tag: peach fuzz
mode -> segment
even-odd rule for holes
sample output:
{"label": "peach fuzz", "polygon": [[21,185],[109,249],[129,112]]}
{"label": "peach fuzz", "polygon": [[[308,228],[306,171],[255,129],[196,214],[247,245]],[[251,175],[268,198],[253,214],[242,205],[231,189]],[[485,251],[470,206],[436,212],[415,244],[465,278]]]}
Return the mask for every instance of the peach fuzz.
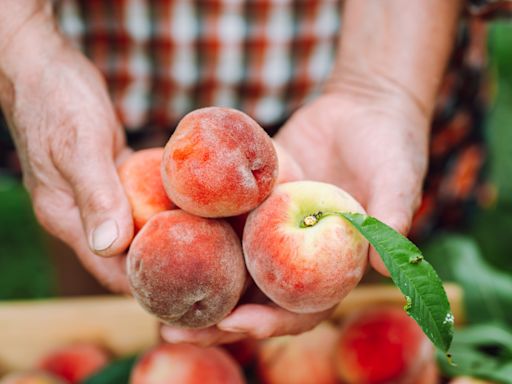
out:
{"label": "peach fuzz", "polygon": [[[299,181],[304,179],[304,173],[299,165],[283,147],[273,140],[274,148],[275,148],[278,160],[278,174],[276,184],[280,184],[293,181]],[[248,212],[240,215],[227,218],[228,221],[232,226],[239,237],[243,238],[243,231],[248,214]]]}
{"label": "peach fuzz", "polygon": [[130,247],[127,258],[127,273],[133,295],[144,308],[168,324],[194,328],[205,327],[215,324],[226,316],[235,306],[244,288],[246,277],[246,272],[240,242],[233,229],[223,220],[202,218],[177,209],[156,214],[152,217],[135,237]]}
{"label": "peach fuzz", "polygon": [[159,212],[176,208],[167,195],[163,186],[161,175],[161,165],[164,149],[162,148],[151,148],[134,152],[118,167],[118,173],[131,207],[136,231],[140,230],[150,217]]}
{"label": "peach fuzz", "polygon": [[204,217],[222,217],[235,216],[252,210],[266,198],[274,186],[278,170],[277,156],[270,138],[264,130],[252,119],[247,115],[234,109],[215,107],[210,107],[197,110],[188,114],[180,121],[176,130],[166,145],[162,165],[162,176],[166,192],[173,202],[185,211]]}
{"label": "peach fuzz", "polygon": [[258,353],[258,374],[262,384],[280,384],[284,383],[291,384],[334,384],[338,383],[337,375],[334,363],[334,356],[338,334],[337,328],[325,321],[314,329],[297,336],[283,336],[262,341]]}
{"label": "peach fuzz", "polygon": [[130,384],[165,384],[169,383],[184,384],[241,384],[246,383],[240,368],[226,352],[217,347],[203,348],[188,344],[162,344],[144,354],[137,362],[131,374]]}
{"label": "peach fuzz", "polygon": [[368,242],[345,220],[337,216],[328,216],[321,219],[313,226],[303,227],[304,218],[319,212],[365,212],[357,201],[341,189],[329,184],[310,181],[300,181],[278,185],[271,194],[260,206],[250,213],[244,229],[243,246],[247,268],[258,287],[274,302],[287,310],[298,313],[315,313],[331,308],[341,301],[358,283],[362,277],[367,264]]}
{"label": "peach fuzz", "polygon": [[340,379],[346,384],[367,384],[390,383],[402,384],[423,383],[435,383],[437,378],[434,370],[431,382],[422,381],[429,367],[433,365],[435,359],[433,346],[414,320],[401,308],[382,307],[363,310],[353,315],[345,321],[340,330],[340,337],[337,344],[336,357],[336,364]]}
{"label": "peach fuzz", "polygon": [[0,379],[0,384],[68,384],[59,378],[45,372],[35,371],[31,371],[29,372],[18,372],[12,373]]}
{"label": "peach fuzz", "polygon": [[97,372],[107,364],[110,360],[110,356],[106,350],[94,344],[86,343],[82,343],[65,346],[55,350],[50,353],[43,358],[38,365],[40,369],[51,373],[64,379],[71,384],[79,383],[89,376]]}

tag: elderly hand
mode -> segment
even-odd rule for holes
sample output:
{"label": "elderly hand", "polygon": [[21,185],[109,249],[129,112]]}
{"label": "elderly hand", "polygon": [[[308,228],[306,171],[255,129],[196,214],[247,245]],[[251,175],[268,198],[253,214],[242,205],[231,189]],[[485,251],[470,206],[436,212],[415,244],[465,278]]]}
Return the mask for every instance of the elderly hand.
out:
{"label": "elderly hand", "polygon": [[[292,154],[302,167],[305,172],[306,179],[328,182],[337,185],[351,194],[362,204],[368,214],[376,217],[403,234],[407,234],[410,226],[413,214],[420,202],[423,181],[427,166],[428,118],[418,111],[413,102],[406,100],[394,102],[391,95],[376,97],[361,96],[366,93],[355,89],[351,91],[329,93],[322,96],[312,103],[297,111],[278,134],[276,140]],[[381,273],[388,274],[378,254],[372,249],[370,256],[371,265]]]}
{"label": "elderly hand", "polygon": [[108,258],[97,257],[120,255],[130,243],[133,235],[133,224],[130,207],[116,173],[116,162],[127,152],[122,129],[115,115],[103,80],[95,67],[60,37],[54,26],[49,2],[45,2],[40,8],[35,8],[28,18],[19,23],[9,40],[0,45],[0,104],[15,142],[22,167],[24,183],[31,196],[37,218],[48,231],[71,246],[84,264],[103,284],[115,291],[128,292],[128,287],[124,270],[124,256]]}

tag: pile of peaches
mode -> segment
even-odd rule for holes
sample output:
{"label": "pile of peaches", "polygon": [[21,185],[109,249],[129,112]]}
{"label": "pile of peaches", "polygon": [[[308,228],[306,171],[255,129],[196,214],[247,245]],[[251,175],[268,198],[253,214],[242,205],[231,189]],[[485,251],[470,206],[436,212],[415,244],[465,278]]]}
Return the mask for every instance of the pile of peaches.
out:
{"label": "pile of peaches", "polygon": [[331,216],[315,222],[319,212],[365,212],[360,204],[346,192],[330,184],[310,181],[300,181],[303,177],[300,167],[256,122],[244,113],[229,108],[211,107],[194,111],[184,117],[164,148],[155,148],[136,152],[120,166],[119,174],[132,208],[136,233],[127,255],[127,271],[133,295],[144,308],[167,324],[192,328],[201,328],[216,324],[232,312],[252,280],[262,292],[277,305],[295,313],[317,313],[333,307],[358,284],[366,268],[368,243],[351,225],[339,217]]}
{"label": "pile of peaches", "polygon": [[[433,346],[417,324],[401,308],[389,307],[377,307],[355,311],[340,324],[323,322],[313,330],[297,336],[286,336],[257,341],[249,339],[222,346],[203,348],[189,344],[160,344],[143,353],[132,366],[127,366],[121,375],[127,379],[107,379],[105,373],[113,356],[99,344],[76,344],[62,347],[44,356],[34,371],[11,374],[0,380],[0,384],[78,384],[82,383],[141,384],[243,384],[247,383],[278,384],[431,384],[440,383]],[[467,378],[454,379],[450,384],[485,384],[484,382]]]}

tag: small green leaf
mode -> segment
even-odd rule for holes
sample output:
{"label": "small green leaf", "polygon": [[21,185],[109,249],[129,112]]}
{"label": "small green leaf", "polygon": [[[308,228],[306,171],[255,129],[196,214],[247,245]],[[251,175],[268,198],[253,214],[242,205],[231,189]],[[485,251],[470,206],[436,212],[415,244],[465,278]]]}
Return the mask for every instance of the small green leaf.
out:
{"label": "small green leaf", "polygon": [[113,384],[128,383],[132,369],[137,360],[137,356],[130,356],[114,361],[109,364],[99,372],[91,376],[84,380],[82,384]]}
{"label": "small green leaf", "polygon": [[501,383],[512,384],[512,364],[511,360],[512,342],[512,332],[504,324],[492,323],[486,323],[467,327],[456,332],[454,338],[451,350],[455,356],[455,366],[447,364],[446,359],[439,352],[438,357],[439,365],[444,375],[448,377],[467,376],[475,377]]}
{"label": "small green leaf", "polygon": [[445,352],[449,349],[453,336],[454,319],[450,307],[445,290],[439,277],[433,268],[423,257],[419,249],[409,240],[385,224],[374,218],[366,215],[355,213],[337,213],[351,223],[370,243],[374,247],[381,257],[390,274],[393,281],[407,298],[406,309],[410,316],[415,319],[425,333],[437,347]]}

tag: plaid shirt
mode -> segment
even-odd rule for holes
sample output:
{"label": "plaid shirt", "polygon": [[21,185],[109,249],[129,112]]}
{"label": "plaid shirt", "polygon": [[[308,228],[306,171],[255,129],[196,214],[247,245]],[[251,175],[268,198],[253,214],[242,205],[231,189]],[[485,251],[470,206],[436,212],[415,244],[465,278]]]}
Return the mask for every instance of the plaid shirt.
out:
{"label": "plaid shirt", "polygon": [[58,12],[63,30],[92,60],[106,76],[114,104],[127,129],[131,131],[150,126],[173,126],[181,116],[193,109],[210,105],[227,106],[243,110],[264,125],[273,125],[283,121],[293,110],[317,94],[331,67],[340,25],[340,2],[335,0],[309,1],[273,0],[242,1],[226,0],[178,0],[170,1],[124,0],[109,1],[95,0],[64,0],[59,3]]}
{"label": "plaid shirt", "polygon": [[[297,108],[318,95],[332,65],[341,22],[341,0],[195,0],[57,0],[55,9],[63,32],[95,63],[105,76],[116,111],[127,130],[128,139],[132,146],[148,138],[156,138],[152,143],[162,145],[181,116],[193,109],[210,105],[228,106],[244,110],[272,133]],[[486,104],[485,59],[485,26],[482,20],[505,14],[512,15],[512,1],[474,0],[469,3],[467,16],[461,23],[456,44],[439,96],[432,128],[429,172],[425,184],[423,202],[413,222],[412,237],[419,240],[441,225],[458,225],[477,199],[485,150],[482,144],[482,121]],[[6,141],[0,135],[0,162],[14,162],[12,155],[1,154]]]}

